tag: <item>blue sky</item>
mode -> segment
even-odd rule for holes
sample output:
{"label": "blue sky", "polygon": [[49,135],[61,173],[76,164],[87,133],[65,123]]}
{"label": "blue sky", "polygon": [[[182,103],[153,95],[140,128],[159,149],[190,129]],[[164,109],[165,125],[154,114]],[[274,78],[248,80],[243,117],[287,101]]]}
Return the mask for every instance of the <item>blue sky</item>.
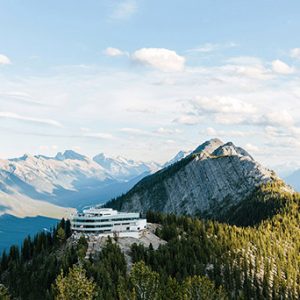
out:
{"label": "blue sky", "polygon": [[300,36],[299,1],[156,1],[136,0],[36,1],[0,1],[0,126],[1,140],[0,158],[18,156],[25,153],[54,155],[58,151],[71,148],[88,155],[104,152],[110,155],[122,155],[136,159],[164,161],[181,149],[192,149],[207,138],[218,137],[226,141],[231,140],[246,148],[261,161],[271,166],[286,165],[297,166],[300,146],[300,87]]}

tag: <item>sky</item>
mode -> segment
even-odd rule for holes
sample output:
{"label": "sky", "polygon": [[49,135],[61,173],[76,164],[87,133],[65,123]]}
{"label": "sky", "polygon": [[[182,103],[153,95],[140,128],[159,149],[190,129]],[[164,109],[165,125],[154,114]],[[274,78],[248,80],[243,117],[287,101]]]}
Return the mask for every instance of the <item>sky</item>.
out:
{"label": "sky", "polygon": [[163,1],[151,0],[25,0],[0,0],[0,158],[21,156],[25,153],[53,155],[57,152],[72,149],[90,156],[102,152],[112,156],[120,155],[139,160],[164,162],[181,150],[193,149],[205,140],[216,137],[225,141],[232,141],[248,150],[256,159],[268,166],[284,170],[300,167],[299,153],[300,147],[300,2],[296,0],[255,0],[251,1],[231,0]]}

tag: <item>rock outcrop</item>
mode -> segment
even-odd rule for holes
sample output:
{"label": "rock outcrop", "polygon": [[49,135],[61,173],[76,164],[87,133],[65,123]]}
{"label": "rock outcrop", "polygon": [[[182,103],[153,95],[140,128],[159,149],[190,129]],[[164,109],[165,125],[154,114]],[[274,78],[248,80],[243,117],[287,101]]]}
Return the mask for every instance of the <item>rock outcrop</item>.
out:
{"label": "rock outcrop", "polygon": [[205,214],[214,215],[230,208],[247,197],[259,186],[268,182],[279,179],[273,171],[266,168],[254,160],[248,152],[232,143],[224,143],[218,139],[213,139],[202,144],[190,155],[178,162],[152,175],[145,178],[126,194],[108,203],[107,205],[125,211],[140,211],[144,212],[150,210],[181,214]]}

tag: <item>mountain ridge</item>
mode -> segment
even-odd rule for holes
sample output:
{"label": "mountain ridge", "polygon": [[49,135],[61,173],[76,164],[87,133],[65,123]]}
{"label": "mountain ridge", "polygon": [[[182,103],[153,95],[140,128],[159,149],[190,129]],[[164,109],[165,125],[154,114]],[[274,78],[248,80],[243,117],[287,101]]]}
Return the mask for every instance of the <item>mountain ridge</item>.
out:
{"label": "mountain ridge", "polygon": [[59,217],[66,216],[65,211],[66,207],[80,207],[106,201],[127,191],[139,180],[159,168],[159,165],[151,162],[148,163],[138,162],[119,157],[115,159],[109,157],[110,163],[118,164],[119,169],[113,170],[104,167],[93,159],[71,150],[67,150],[63,152],[59,152],[53,157],[25,154],[20,157],[8,159],[0,159],[0,214],[10,214],[19,217],[42,215],[48,217]]}
{"label": "mountain ridge", "polygon": [[119,210],[132,211],[140,211],[145,212],[149,210],[180,214],[199,215],[210,215],[212,218],[222,214],[232,206],[236,205],[249,196],[260,186],[267,183],[281,181],[274,171],[264,167],[253,159],[253,157],[246,151],[230,142],[224,143],[218,139],[213,139],[202,144],[188,156],[180,161],[145,178],[130,190],[127,194],[112,200],[105,205]]}

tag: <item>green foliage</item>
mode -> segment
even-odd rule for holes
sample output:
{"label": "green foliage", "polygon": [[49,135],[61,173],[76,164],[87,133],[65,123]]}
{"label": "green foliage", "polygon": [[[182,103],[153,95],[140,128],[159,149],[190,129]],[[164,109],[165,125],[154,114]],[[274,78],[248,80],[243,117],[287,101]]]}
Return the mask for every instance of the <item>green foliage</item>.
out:
{"label": "green foliage", "polygon": [[60,244],[61,244],[65,241],[66,237],[66,235],[64,229],[61,227],[60,227],[57,232],[57,236],[56,237]]}
{"label": "green foliage", "polygon": [[86,277],[86,271],[82,267],[74,265],[72,268],[70,268],[68,273],[65,277],[62,270],[61,273],[56,279],[54,288],[55,292],[55,300],[83,300],[81,299],[89,300],[93,300],[96,296],[96,286],[94,282]]}
{"label": "green foliage", "polygon": [[88,246],[88,243],[85,237],[83,236],[85,235],[81,235],[78,241],[77,246],[77,253],[78,257],[82,260],[85,258]]}
{"label": "green foliage", "polygon": [[132,269],[130,275],[130,282],[133,288],[133,292],[136,300],[154,300],[158,299],[159,275],[157,272],[153,272],[149,267],[147,267],[143,261],[135,263]]}
{"label": "green foliage", "polygon": [[142,261],[141,261],[134,264],[130,273],[127,286],[122,282],[118,289],[119,295],[119,299],[144,300],[195,300],[199,299],[212,300],[222,300],[227,299],[226,294],[220,286],[220,288],[216,288],[214,283],[206,277],[195,276],[193,277],[188,277],[182,282],[177,281],[176,278],[169,277],[167,282],[161,281],[161,277],[160,274],[154,271]]}
{"label": "green foliage", "polygon": [[[3,282],[8,288],[13,298],[28,299],[51,299],[51,286],[61,269],[67,270],[71,266],[78,261],[75,249],[72,247],[66,247],[66,238],[70,236],[64,219],[50,232],[42,232],[38,234],[33,238],[27,237],[24,241],[21,250],[16,246],[11,247],[8,254],[3,252],[0,263],[0,282]],[[57,238],[59,236],[58,232],[64,230],[64,240],[62,241]]]}
{"label": "green foliage", "polygon": [[[8,289],[12,298],[23,299],[52,299],[59,294],[58,286],[54,291],[51,287],[55,283],[61,283],[61,291],[65,292],[72,281],[68,276],[75,275],[67,271],[75,265],[80,266],[80,274],[84,274],[84,282],[92,283],[95,299],[115,300],[154,299],[168,300],[219,299],[300,299],[300,195],[288,193],[283,183],[275,182],[261,187],[239,206],[231,207],[231,216],[223,215],[223,224],[216,220],[208,220],[171,214],[167,215],[157,212],[147,212],[148,222],[158,223],[156,234],[168,242],[154,251],[152,244],[148,247],[137,244],[132,244],[130,253],[124,255],[114,239],[109,239],[99,252],[88,259],[84,259],[87,248],[87,240],[82,236],[76,244],[68,240],[69,235],[67,221],[62,220],[50,233],[43,232],[32,238],[25,238],[21,250],[13,245],[8,253],[2,253],[0,265],[0,280]],[[133,264],[131,272],[126,262],[129,258]]]}
{"label": "green foliage", "polygon": [[9,291],[8,290],[4,285],[0,284],[0,300],[10,300],[11,298],[9,294]]}
{"label": "green foliage", "polygon": [[285,190],[285,184],[281,181],[273,181],[259,187],[248,197],[244,200],[234,205],[230,206],[229,210],[225,211],[225,213],[217,213],[216,219],[219,221],[228,223],[233,225],[242,226],[253,226],[258,224],[264,220],[272,218],[273,216],[282,212],[289,207],[294,200],[298,197],[293,194]]}
{"label": "green foliage", "polygon": [[119,247],[109,238],[106,244],[99,253],[89,260],[85,262],[84,266],[87,271],[87,274],[94,279],[99,291],[98,290],[98,295],[99,299],[117,299],[118,295],[118,287],[122,280],[125,280],[127,277],[126,271],[127,271],[126,261],[124,255],[121,251]]}
{"label": "green foliage", "polygon": [[[210,220],[201,220],[194,218],[149,212],[147,216],[150,221],[163,224],[156,232],[162,238],[168,240],[168,244],[161,246],[154,252],[144,247],[133,245],[131,249],[133,260],[143,260],[160,274],[166,274],[180,281],[184,281],[186,277],[195,275],[208,276],[219,288],[221,284],[234,300],[242,298],[249,299],[298,299],[300,294],[300,213],[300,195],[286,192],[280,183],[272,183],[262,187],[257,193],[255,201],[270,203],[271,210],[267,209],[264,216],[257,219],[254,226],[242,227]],[[242,211],[245,218],[255,218],[256,210]],[[161,280],[167,280],[163,276]]]}
{"label": "green foliage", "polygon": [[208,278],[204,277],[196,276],[192,276],[194,277],[187,277],[183,282],[181,291],[183,295],[182,299],[191,300],[199,300],[203,299],[208,300],[223,299],[227,299],[226,293],[224,292],[222,288],[216,289],[214,284]]}

